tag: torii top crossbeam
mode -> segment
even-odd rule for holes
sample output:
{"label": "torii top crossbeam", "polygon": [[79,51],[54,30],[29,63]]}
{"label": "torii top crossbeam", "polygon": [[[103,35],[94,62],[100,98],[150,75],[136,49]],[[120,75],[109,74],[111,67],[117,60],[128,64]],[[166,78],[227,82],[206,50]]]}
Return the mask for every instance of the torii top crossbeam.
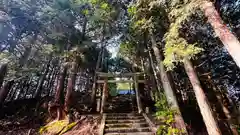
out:
{"label": "torii top crossbeam", "polygon": [[[96,72],[97,74],[97,76],[105,78],[112,77],[120,77],[118,78],[125,77],[133,77],[134,79],[134,76],[139,76],[144,74],[144,72],[128,73],[118,73],[120,74],[114,73],[110,73],[100,72]],[[130,80],[120,79],[118,80],[97,80],[97,83],[104,83],[106,81],[109,83],[134,83],[134,80]],[[137,80],[138,83],[145,83],[145,80]]]}
{"label": "torii top crossbeam", "polygon": [[143,75],[145,73],[143,72],[129,73],[112,73],[100,72],[96,72],[99,77],[132,77],[136,75],[137,76]]}

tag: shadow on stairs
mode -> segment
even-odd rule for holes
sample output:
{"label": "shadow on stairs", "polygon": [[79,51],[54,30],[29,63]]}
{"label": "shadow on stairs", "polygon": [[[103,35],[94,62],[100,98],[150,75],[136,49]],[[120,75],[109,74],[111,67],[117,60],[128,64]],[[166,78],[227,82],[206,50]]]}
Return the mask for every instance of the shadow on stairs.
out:
{"label": "shadow on stairs", "polygon": [[104,124],[104,128],[102,134],[107,135],[155,135],[151,127],[147,122],[143,115],[142,114],[132,113],[107,113],[105,114],[104,115],[105,122]]}

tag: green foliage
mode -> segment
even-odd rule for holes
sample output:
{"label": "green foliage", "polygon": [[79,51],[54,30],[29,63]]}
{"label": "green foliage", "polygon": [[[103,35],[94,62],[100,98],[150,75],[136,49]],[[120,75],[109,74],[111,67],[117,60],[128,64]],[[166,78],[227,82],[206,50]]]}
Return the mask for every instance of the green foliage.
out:
{"label": "green foliage", "polygon": [[135,15],[137,11],[137,7],[134,5],[128,7],[128,12],[130,16],[134,16]]}
{"label": "green foliage", "polygon": [[117,89],[112,87],[108,88],[110,89],[110,92],[109,92],[111,96],[116,96],[118,93]]}
{"label": "green foliage", "polygon": [[103,4],[102,2],[100,6],[101,8],[101,9],[105,10],[109,10],[109,5],[108,4],[103,2]]}
{"label": "green foliage", "polygon": [[81,12],[85,15],[88,15],[89,14],[89,10],[87,9],[86,9]]}
{"label": "green foliage", "polygon": [[[116,96],[117,94],[117,84],[115,83],[108,83],[108,87],[110,95],[112,96]],[[110,77],[109,79],[114,79],[114,77]]]}
{"label": "green foliage", "polygon": [[161,94],[160,98],[155,105],[157,109],[156,116],[156,118],[162,122],[161,126],[159,126],[157,133],[159,135],[178,135],[182,134],[183,131],[180,129],[174,128],[174,126],[173,126],[175,122],[174,117],[178,112],[176,110],[170,109],[168,105],[167,100],[164,94]]}
{"label": "green foliage", "polygon": [[169,13],[169,17],[173,18],[171,20],[173,21],[168,32],[168,33],[165,34],[165,40],[166,44],[164,52],[165,57],[164,64],[166,67],[167,65],[167,69],[170,70],[174,68],[174,63],[184,62],[183,61],[183,59],[186,57],[190,59],[195,57],[194,56],[202,51],[203,51],[203,49],[195,46],[197,45],[195,44],[190,44],[183,38],[179,35],[179,30],[181,27],[182,23],[183,23],[188,20],[188,19],[192,14],[192,9],[193,11],[194,4],[190,3],[191,4],[183,5],[182,7],[175,9],[174,9]]}
{"label": "green foliage", "polygon": [[98,0],[90,0],[90,2],[93,6],[94,5],[98,3]]}
{"label": "green foliage", "polygon": [[121,54],[121,56],[126,57],[130,57],[134,55],[136,55],[136,46],[133,42],[127,41],[123,42],[120,44],[119,54],[120,52]]}
{"label": "green foliage", "polygon": [[133,28],[141,28],[145,29],[146,28],[142,26],[145,26],[147,24],[147,20],[144,18],[141,19],[136,21],[135,21],[133,25]]}

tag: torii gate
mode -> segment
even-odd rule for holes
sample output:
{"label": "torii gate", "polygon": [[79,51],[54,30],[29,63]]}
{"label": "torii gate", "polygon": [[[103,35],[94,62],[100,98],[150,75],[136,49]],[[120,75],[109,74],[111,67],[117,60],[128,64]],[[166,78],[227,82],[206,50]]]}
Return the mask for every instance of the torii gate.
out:
{"label": "torii gate", "polygon": [[[136,100],[138,109],[138,113],[142,113],[143,112],[142,105],[140,97],[140,93],[138,88],[138,84],[141,83],[145,83],[145,80],[138,80],[138,76],[145,74],[143,73],[145,72],[128,73],[123,73],[119,74],[111,73],[100,72],[96,72],[97,76],[99,77],[106,78],[103,80],[97,80],[97,83],[103,83],[103,91],[101,105],[100,113],[104,113],[104,108],[106,101],[106,95],[108,94],[107,87],[107,83],[134,83],[135,87]],[[133,77],[133,80],[108,80],[108,77]]]}

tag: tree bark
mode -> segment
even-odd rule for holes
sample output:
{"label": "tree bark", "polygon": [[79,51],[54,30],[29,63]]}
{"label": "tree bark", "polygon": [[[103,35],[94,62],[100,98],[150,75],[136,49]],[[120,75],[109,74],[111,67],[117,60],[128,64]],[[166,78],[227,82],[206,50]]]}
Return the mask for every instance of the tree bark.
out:
{"label": "tree bark", "polygon": [[151,93],[150,95],[151,91],[149,83],[146,82],[149,82],[149,77],[147,76],[148,72],[146,66],[144,64],[144,60],[141,56],[141,64],[144,74],[144,81],[145,79],[144,88],[144,92],[146,96],[145,98],[148,100],[152,99],[151,98]]}
{"label": "tree bark", "polygon": [[222,42],[225,47],[237,65],[239,68],[240,66],[240,52],[239,54],[240,47],[240,43],[237,38],[229,29],[224,23],[219,14],[215,8],[213,3],[211,1],[205,0],[201,2],[201,6],[200,6],[208,20],[208,22],[212,25],[213,29],[214,30],[216,34]]}
{"label": "tree bark", "polygon": [[27,47],[24,52],[22,56],[19,61],[19,68],[21,68],[25,66],[31,53],[32,48],[31,47]]}
{"label": "tree bark", "polygon": [[15,100],[16,95],[17,91],[19,88],[20,84],[19,80],[17,81],[15,81],[14,87],[12,89],[11,93],[9,94],[11,94],[9,99],[10,101]]}
{"label": "tree bark", "polygon": [[5,63],[1,65],[0,70],[0,89],[2,85],[3,83],[5,75],[6,77],[7,71],[7,63]]}
{"label": "tree bark", "polygon": [[[96,92],[97,88],[96,90],[97,86],[97,80],[98,78],[96,72],[93,79],[92,91],[91,98],[91,105],[93,109],[94,110],[95,110],[96,102]],[[101,57],[102,51],[100,52],[99,53],[96,65],[96,70],[94,71],[98,71],[99,69],[100,64],[101,60]]]}
{"label": "tree bark", "polygon": [[149,56],[149,60],[151,67],[151,69],[153,73],[152,77],[154,82],[153,86],[154,84],[156,89],[155,92],[157,93],[154,93],[155,95],[154,94],[156,102],[159,98],[161,90],[161,84],[159,79],[157,75],[157,73],[153,60],[151,50],[149,47],[148,50],[149,55],[147,56]]}
{"label": "tree bark", "polygon": [[50,59],[47,64],[45,68],[45,70],[41,77],[40,78],[39,82],[38,83],[34,97],[36,98],[41,97],[42,90],[45,79],[47,74],[48,74],[50,66],[51,60],[52,59]]}
{"label": "tree bark", "polygon": [[194,69],[191,62],[188,58],[184,58],[184,66],[187,74],[193,87],[193,88],[200,110],[201,113],[207,129],[209,135],[220,135],[222,134],[217,123],[217,122],[214,117],[213,113],[209,104],[209,102],[201,86],[200,82]]}
{"label": "tree bark", "polygon": [[[16,98],[17,100],[21,98],[21,94],[22,95],[24,95],[23,90],[24,91],[26,87],[28,82],[28,78],[26,78],[21,81],[20,89],[16,96]],[[23,94],[22,94],[22,93],[23,93]]]}
{"label": "tree bark", "polygon": [[[49,107],[49,111],[51,108],[55,108],[57,112],[57,116],[56,119],[59,120],[63,118],[65,118],[66,114],[63,109],[62,106],[64,103],[64,85],[65,79],[67,75],[67,64],[64,63],[61,68],[56,89],[56,91],[54,99],[54,105],[51,107]],[[49,115],[52,116],[52,114]]]}
{"label": "tree bark", "polygon": [[223,112],[225,115],[227,119],[228,125],[229,123],[229,127],[231,130],[233,135],[238,135],[238,132],[235,126],[236,125],[237,125],[232,118],[231,114],[232,114],[228,108],[228,107],[224,105],[224,100],[222,95],[221,90],[217,89],[218,88],[214,85],[213,81],[212,81],[210,76],[208,76],[208,80],[207,80],[213,88],[213,90],[219,103],[221,107]]}
{"label": "tree bark", "polygon": [[54,83],[56,79],[57,70],[54,68],[53,67],[52,73],[49,79],[50,79],[48,84],[47,87],[47,94],[45,95],[50,96],[51,90],[53,87],[54,89]]}
{"label": "tree bark", "polygon": [[157,65],[160,76],[164,92],[166,96],[167,101],[169,105],[172,109],[177,111],[177,114],[175,114],[176,127],[183,130],[184,134],[187,134],[187,131],[185,123],[183,118],[182,117],[181,112],[179,108],[178,102],[176,96],[172,87],[169,79],[167,73],[163,64],[163,59],[159,50],[157,46],[157,44],[154,36],[152,34],[151,36],[152,48],[154,52],[158,66]]}
{"label": "tree bark", "polygon": [[63,104],[64,102],[64,86],[65,78],[67,74],[67,65],[65,64],[63,64],[60,70],[58,81],[56,89],[55,98],[54,102],[58,104]]}
{"label": "tree bark", "polygon": [[33,76],[32,75],[29,79],[24,93],[23,98],[26,98],[26,96],[31,87],[31,83],[32,83]]}
{"label": "tree bark", "polygon": [[65,98],[65,101],[64,108],[66,112],[69,112],[70,107],[71,103],[70,98],[71,100],[72,93],[75,85],[76,79],[77,70],[79,66],[80,62],[80,56],[76,56],[76,58],[75,62],[73,62],[71,66],[72,66],[70,70],[70,74],[68,79],[67,90]]}

